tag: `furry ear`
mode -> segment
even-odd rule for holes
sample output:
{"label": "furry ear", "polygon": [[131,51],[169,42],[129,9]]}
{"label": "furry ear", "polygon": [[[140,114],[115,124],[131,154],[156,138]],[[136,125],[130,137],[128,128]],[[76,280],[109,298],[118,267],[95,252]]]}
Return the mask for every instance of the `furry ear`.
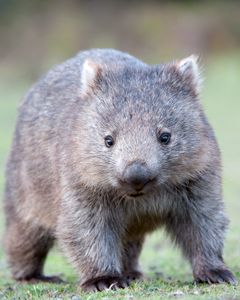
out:
{"label": "furry ear", "polygon": [[192,55],[188,57],[177,62],[177,68],[180,73],[186,81],[190,81],[190,82],[193,86],[193,87],[197,94],[198,93],[200,92],[202,81],[201,72],[198,64],[199,58],[199,57],[195,55]]}
{"label": "furry ear", "polygon": [[86,59],[83,64],[82,68],[81,79],[81,91],[83,94],[87,94],[92,90],[93,90],[99,80],[100,79],[102,70],[100,65],[90,59]]}

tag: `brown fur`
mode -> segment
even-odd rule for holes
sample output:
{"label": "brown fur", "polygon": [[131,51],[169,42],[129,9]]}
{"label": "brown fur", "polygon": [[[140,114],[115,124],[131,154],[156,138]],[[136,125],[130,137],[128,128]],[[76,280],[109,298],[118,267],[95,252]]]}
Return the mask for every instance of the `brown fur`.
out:
{"label": "brown fur", "polygon": [[[221,169],[220,156],[214,133],[205,116],[198,98],[199,82],[197,64],[194,57],[173,63],[156,66],[149,66],[126,54],[112,50],[93,50],[84,52],[54,68],[29,91],[21,105],[11,152],[6,173],[5,211],[6,217],[5,247],[13,277],[17,280],[52,280],[43,276],[43,263],[56,238],[64,253],[80,275],[82,288],[86,290],[103,290],[110,287],[125,287],[133,280],[141,277],[138,260],[146,234],[161,226],[165,227],[173,239],[180,247],[192,266],[195,279],[201,282],[225,282],[235,283],[234,277],[224,264],[222,254],[224,233],[228,221],[225,215],[221,192]],[[171,140],[166,146],[159,139],[159,134],[165,131],[171,134]],[[114,144],[107,146],[106,139],[109,135]]]}

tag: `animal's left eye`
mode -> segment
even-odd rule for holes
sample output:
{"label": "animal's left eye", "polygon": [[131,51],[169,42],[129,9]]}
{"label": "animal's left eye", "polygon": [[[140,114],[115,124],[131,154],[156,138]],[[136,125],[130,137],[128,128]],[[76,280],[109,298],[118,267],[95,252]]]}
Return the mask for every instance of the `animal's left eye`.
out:
{"label": "animal's left eye", "polygon": [[163,132],[159,134],[158,139],[158,140],[161,144],[166,145],[170,143],[171,137],[171,133],[167,132]]}

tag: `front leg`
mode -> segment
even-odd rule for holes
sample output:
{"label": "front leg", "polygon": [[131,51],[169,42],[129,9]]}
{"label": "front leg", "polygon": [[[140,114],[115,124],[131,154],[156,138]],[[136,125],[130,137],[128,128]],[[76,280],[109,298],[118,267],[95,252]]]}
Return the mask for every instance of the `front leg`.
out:
{"label": "front leg", "polygon": [[95,198],[93,203],[92,199],[82,198],[84,194],[81,191],[81,199],[75,198],[73,194],[70,198],[64,200],[61,211],[62,212],[58,222],[58,238],[64,252],[79,274],[81,279],[80,283],[83,291],[101,291],[107,289],[123,288],[128,285],[127,281],[122,276],[122,246],[120,236],[120,225],[118,225],[119,220],[117,220],[109,205],[105,206],[101,199]]}
{"label": "front leg", "polygon": [[232,284],[236,284],[236,279],[224,263],[222,256],[224,235],[228,221],[225,215],[221,195],[220,186],[217,181],[217,177],[206,177],[208,180],[202,179],[196,182],[192,182],[179,193],[179,198],[173,201],[176,201],[175,208],[166,219],[166,226],[175,241],[182,249],[185,256],[189,259],[192,266],[194,278],[197,282],[216,283],[221,283],[226,282]]}
{"label": "front leg", "polygon": [[124,275],[127,279],[129,282],[133,281],[137,279],[141,279],[142,277],[143,276],[139,266],[139,258],[142,248],[144,240],[144,237],[139,237],[139,238],[127,240],[124,244],[123,259],[123,271]]}

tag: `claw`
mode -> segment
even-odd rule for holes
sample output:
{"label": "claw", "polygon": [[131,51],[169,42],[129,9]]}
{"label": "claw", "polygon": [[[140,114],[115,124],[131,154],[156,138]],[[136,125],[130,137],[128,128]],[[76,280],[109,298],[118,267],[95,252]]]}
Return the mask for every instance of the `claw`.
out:
{"label": "claw", "polygon": [[87,281],[81,285],[83,291],[88,292],[92,292],[108,290],[115,290],[118,288],[125,288],[129,285],[126,279],[119,277],[114,277],[108,276],[110,277],[100,277],[93,279]]}
{"label": "claw", "polygon": [[228,269],[218,268],[216,269],[208,270],[204,272],[204,274],[197,275],[195,276],[196,280],[196,282],[201,283],[206,283],[210,284],[219,283],[219,284],[224,283],[228,283],[232,285],[237,285],[238,282],[237,281],[234,276]]}

